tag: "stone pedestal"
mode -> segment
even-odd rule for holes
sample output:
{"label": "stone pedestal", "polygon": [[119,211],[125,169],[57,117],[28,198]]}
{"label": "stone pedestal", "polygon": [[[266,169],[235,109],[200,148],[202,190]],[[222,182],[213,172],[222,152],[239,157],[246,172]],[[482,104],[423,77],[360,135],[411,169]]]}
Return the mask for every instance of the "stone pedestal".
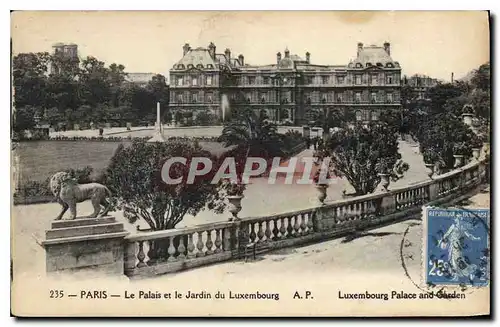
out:
{"label": "stone pedestal", "polygon": [[44,247],[46,256],[46,269],[47,273],[74,272],[79,272],[87,270],[92,273],[101,273],[111,275],[122,275],[124,272],[124,239],[129,233],[124,230],[123,223],[117,222],[114,217],[109,216],[100,218],[79,218],[72,220],[61,220],[52,222],[51,229],[46,231],[43,237],[35,235],[39,244]]}
{"label": "stone pedestal", "polygon": [[303,126],[303,137],[306,138],[310,138],[310,127],[308,126]]}

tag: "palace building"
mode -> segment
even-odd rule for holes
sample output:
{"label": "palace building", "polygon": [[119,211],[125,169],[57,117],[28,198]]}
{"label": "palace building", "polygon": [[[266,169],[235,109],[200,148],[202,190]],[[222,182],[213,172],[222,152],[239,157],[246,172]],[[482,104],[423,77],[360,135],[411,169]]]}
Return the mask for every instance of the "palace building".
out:
{"label": "palace building", "polygon": [[247,63],[243,55],[233,56],[230,49],[225,49],[224,53],[217,53],[216,46],[211,42],[207,48],[191,48],[189,44],[183,45],[183,56],[170,70],[170,109],[174,112],[192,112],[195,117],[200,111],[208,111],[220,117],[223,110],[228,106],[232,108],[247,106],[259,112],[265,111],[270,119],[280,123],[305,124],[317,117],[318,113],[334,110],[341,112],[352,120],[363,121],[378,120],[381,115],[389,110],[399,110],[401,106],[400,94],[401,80],[401,69],[399,63],[391,58],[391,46],[387,42],[382,46],[364,46],[359,42],[357,46],[357,54],[347,65],[321,65],[312,63],[310,53],[306,51],[304,59],[286,49],[283,53],[277,52],[274,64],[262,65],[252,65]]}

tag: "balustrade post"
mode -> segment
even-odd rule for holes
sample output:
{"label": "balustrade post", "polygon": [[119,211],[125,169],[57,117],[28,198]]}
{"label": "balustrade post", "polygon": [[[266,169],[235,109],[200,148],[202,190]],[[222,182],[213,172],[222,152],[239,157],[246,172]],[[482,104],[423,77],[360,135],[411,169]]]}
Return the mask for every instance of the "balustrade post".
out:
{"label": "balustrade post", "polygon": [[439,198],[439,182],[436,181],[429,185],[429,200],[431,201],[435,200]]}
{"label": "balustrade post", "polygon": [[327,219],[327,207],[323,206],[321,207],[317,207],[313,213],[313,228],[314,232],[318,232],[323,231],[328,228],[326,228],[324,220]]}
{"label": "balustrade post", "polygon": [[379,210],[382,215],[393,214],[396,210],[396,194],[389,193],[383,197],[380,201],[380,205]]}
{"label": "balustrade post", "polygon": [[244,253],[244,248],[249,242],[249,224],[246,222],[239,221],[235,221],[235,223],[234,234],[232,235],[234,244],[234,248],[237,249],[240,255],[243,251]]}
{"label": "balustrade post", "polygon": [[137,242],[126,242],[124,256],[124,270],[126,275],[128,271],[132,271],[135,269],[136,265],[136,254],[138,246]]}

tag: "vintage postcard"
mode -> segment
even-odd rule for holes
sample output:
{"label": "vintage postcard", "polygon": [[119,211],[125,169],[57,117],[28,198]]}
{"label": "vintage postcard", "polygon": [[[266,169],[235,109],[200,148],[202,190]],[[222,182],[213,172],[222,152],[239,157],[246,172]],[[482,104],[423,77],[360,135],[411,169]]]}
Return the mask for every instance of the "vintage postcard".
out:
{"label": "vintage postcard", "polygon": [[14,11],[11,15],[12,116],[11,141],[11,313],[18,317],[387,317],[490,316],[490,156],[491,122],[490,19],[488,11],[176,11]]}

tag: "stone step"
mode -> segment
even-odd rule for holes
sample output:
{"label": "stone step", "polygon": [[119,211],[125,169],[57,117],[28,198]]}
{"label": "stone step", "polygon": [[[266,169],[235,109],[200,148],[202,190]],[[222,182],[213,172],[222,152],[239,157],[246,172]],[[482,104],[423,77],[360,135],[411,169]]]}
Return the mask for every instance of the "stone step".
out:
{"label": "stone step", "polygon": [[72,220],[62,220],[52,221],[51,228],[51,229],[55,229],[71,227],[80,226],[92,225],[107,224],[116,222],[116,221],[115,217],[109,216],[105,216],[107,217],[95,218],[79,218]]}
{"label": "stone step", "polygon": [[87,236],[99,234],[113,233],[120,232],[124,231],[123,223],[115,222],[113,223],[92,225],[78,226],[62,228],[54,229],[46,231],[46,240],[80,236]]}

